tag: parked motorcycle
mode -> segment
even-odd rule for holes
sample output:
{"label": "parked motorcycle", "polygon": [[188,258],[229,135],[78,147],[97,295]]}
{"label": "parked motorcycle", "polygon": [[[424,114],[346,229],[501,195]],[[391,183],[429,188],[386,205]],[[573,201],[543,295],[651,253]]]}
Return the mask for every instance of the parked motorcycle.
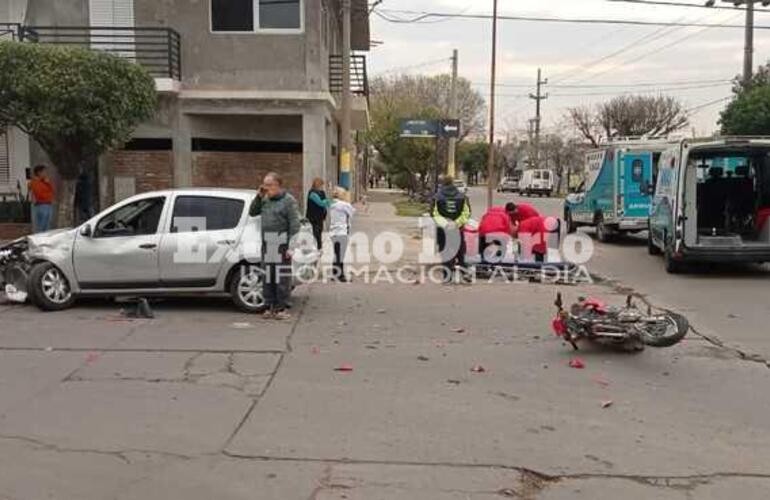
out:
{"label": "parked motorcycle", "polygon": [[689,329],[688,319],[671,311],[655,315],[648,306],[646,313],[637,307],[632,296],[628,296],[625,306],[621,308],[609,307],[600,300],[582,297],[567,310],[564,306],[561,293],[558,293],[555,303],[558,313],[552,324],[555,333],[578,350],[578,343],[583,340],[628,351],[642,351],[646,346],[659,347],[668,347],[679,343],[686,335]]}

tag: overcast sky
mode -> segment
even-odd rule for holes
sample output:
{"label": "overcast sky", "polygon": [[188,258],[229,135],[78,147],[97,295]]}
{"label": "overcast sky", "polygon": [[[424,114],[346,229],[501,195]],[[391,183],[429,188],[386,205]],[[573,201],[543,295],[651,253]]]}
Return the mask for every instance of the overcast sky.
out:
{"label": "overcast sky", "polygon": [[[641,89],[623,86],[636,83],[662,83],[658,88],[682,99],[688,107],[695,107],[730,95],[730,83],[710,82],[730,79],[742,71],[744,31],[735,29],[564,24],[536,22],[501,21],[499,26],[498,65],[498,126],[504,132],[524,129],[528,120],[534,115],[534,102],[522,96],[533,90],[538,66],[551,83],[546,89],[551,95],[544,103],[543,125],[546,130],[561,122],[568,107],[599,102],[619,93]],[[488,97],[491,37],[491,21],[458,19],[422,24],[392,24],[373,15],[373,39],[385,42],[370,53],[370,71],[374,74],[388,73],[433,74],[449,71],[452,48],[460,49],[460,75],[469,79]],[[739,24],[744,23],[744,13],[736,11],[637,5],[597,0],[499,0],[500,14],[551,17],[578,17]],[[380,6],[388,16],[406,18],[412,15],[389,10],[431,11],[472,14],[491,14],[492,0],[385,0]],[[698,135],[712,133],[724,102],[698,110],[691,118]],[[770,59],[770,30],[756,30],[755,66]],[[770,13],[757,13],[757,25],[770,25]],[[630,46],[627,50],[601,62],[597,61]],[[679,0],[702,5],[702,0]],[[532,84],[532,89],[519,87]]]}

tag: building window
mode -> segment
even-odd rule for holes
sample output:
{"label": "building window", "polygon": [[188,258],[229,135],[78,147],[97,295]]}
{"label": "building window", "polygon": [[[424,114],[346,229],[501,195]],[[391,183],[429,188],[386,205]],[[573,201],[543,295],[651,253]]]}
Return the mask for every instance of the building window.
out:
{"label": "building window", "polygon": [[304,0],[211,0],[211,23],[213,32],[249,33],[254,32],[279,32],[296,33],[302,31],[304,18],[303,12]]}

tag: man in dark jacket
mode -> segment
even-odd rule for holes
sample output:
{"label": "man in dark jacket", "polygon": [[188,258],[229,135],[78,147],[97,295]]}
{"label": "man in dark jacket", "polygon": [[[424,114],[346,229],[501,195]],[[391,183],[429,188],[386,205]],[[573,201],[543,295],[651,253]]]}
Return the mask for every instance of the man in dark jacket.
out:
{"label": "man in dark jacket", "polygon": [[454,177],[447,176],[442,179],[442,184],[436,195],[433,206],[432,215],[437,227],[437,245],[442,258],[444,282],[451,282],[455,265],[464,266],[465,262],[465,243],[462,229],[469,219],[471,214],[471,208],[468,198],[458,190],[454,183]]}
{"label": "man in dark jacket", "polygon": [[289,319],[290,315],[286,310],[291,291],[293,277],[291,244],[293,238],[300,232],[300,224],[298,206],[295,198],[284,189],[282,179],[279,174],[272,172],[266,175],[258,195],[250,209],[250,216],[255,217],[261,215],[262,251],[265,275],[263,291],[266,308],[264,317],[274,319]]}

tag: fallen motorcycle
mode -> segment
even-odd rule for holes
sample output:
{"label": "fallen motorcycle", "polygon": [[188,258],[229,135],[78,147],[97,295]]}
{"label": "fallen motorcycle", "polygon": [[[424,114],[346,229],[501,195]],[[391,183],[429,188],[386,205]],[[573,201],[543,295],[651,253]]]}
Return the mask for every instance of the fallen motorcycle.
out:
{"label": "fallen motorcycle", "polygon": [[653,314],[650,306],[645,313],[636,306],[632,296],[628,296],[625,306],[621,308],[609,307],[601,301],[591,298],[581,298],[567,310],[564,306],[561,293],[558,293],[555,303],[558,313],[552,324],[555,333],[578,350],[578,343],[582,340],[602,345],[619,348],[628,351],[642,351],[646,346],[659,347],[668,347],[679,343],[686,335],[689,329],[688,319],[678,314],[669,311],[659,314]]}

